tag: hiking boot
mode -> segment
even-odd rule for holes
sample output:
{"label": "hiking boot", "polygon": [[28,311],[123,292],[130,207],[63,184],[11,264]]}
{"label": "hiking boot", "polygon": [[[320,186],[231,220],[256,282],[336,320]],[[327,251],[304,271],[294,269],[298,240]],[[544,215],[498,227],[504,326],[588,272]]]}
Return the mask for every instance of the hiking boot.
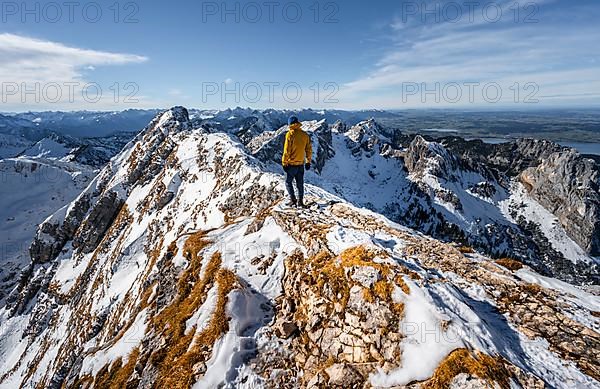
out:
{"label": "hiking boot", "polygon": [[292,199],[287,202],[284,204],[288,207],[296,207],[297,205],[297,201],[294,199]]}
{"label": "hiking boot", "polygon": [[303,201],[303,199],[300,199],[298,203],[298,207],[300,208],[304,208],[306,207]]}

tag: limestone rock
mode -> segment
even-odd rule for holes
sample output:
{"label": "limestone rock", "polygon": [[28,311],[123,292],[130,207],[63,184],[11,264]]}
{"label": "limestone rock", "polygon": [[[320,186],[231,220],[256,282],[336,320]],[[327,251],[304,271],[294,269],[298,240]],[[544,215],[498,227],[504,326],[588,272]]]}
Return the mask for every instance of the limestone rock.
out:
{"label": "limestone rock", "polygon": [[275,328],[278,334],[281,338],[287,339],[291,337],[298,329],[298,328],[294,323],[287,321],[281,321],[276,324]]}
{"label": "limestone rock", "polygon": [[369,288],[375,284],[375,283],[381,279],[381,275],[379,271],[373,267],[367,266],[359,266],[361,267],[356,267],[351,277],[355,281],[359,283],[364,287]]}
{"label": "limestone rock", "polygon": [[341,387],[346,388],[350,388],[355,387],[362,382],[363,379],[359,373],[353,368],[350,365],[338,363],[331,366],[325,369],[325,372],[329,378],[328,383],[329,385]]}

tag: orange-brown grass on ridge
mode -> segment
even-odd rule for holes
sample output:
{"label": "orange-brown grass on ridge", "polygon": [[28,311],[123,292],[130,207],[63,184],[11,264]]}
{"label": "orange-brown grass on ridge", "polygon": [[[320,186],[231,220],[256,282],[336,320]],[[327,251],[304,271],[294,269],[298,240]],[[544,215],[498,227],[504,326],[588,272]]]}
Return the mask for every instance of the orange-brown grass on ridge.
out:
{"label": "orange-brown grass on ridge", "polygon": [[501,357],[492,357],[481,352],[471,353],[468,349],[461,348],[454,351],[447,356],[436,369],[432,377],[420,386],[424,389],[444,389],[448,388],[455,377],[463,373],[478,377],[491,383],[495,382],[502,388],[509,388],[511,374],[506,368]]}
{"label": "orange-brown grass on ridge", "polygon": [[377,255],[373,252],[368,250],[363,246],[359,246],[345,250],[337,257],[325,252],[321,252],[309,260],[313,265],[312,274],[317,281],[317,285],[321,290],[327,282],[333,291],[342,296],[342,304],[345,306],[349,297],[350,285],[346,275],[346,269],[355,266],[369,266],[374,267],[381,271],[385,275],[389,274],[389,269],[382,265],[371,261]]}
{"label": "orange-brown grass on ridge", "polygon": [[386,302],[390,307],[390,308],[397,316],[402,317],[404,310],[404,304],[394,302],[392,298],[393,286],[391,282],[387,280],[380,280],[375,283],[372,287],[372,293],[378,297],[382,301]]}
{"label": "orange-brown grass on ridge", "polygon": [[206,354],[206,350],[212,350],[215,342],[229,330],[229,319],[226,313],[226,309],[229,293],[237,287],[238,283],[237,277],[231,270],[221,268],[217,274],[216,279],[218,289],[217,294],[217,300],[213,314],[207,327],[200,332],[197,336],[193,337],[194,331],[190,331],[193,338],[193,344],[185,349],[183,354],[177,356],[170,352],[167,355],[164,361],[169,363],[164,364],[160,370],[157,379],[156,386],[162,388],[179,389],[190,388],[195,381],[194,374],[194,366],[198,363],[204,362],[211,356]]}
{"label": "orange-brown grass on ridge", "polygon": [[508,269],[512,271],[516,271],[522,269],[524,265],[520,262],[516,260],[509,258],[502,258],[497,260],[496,259],[495,263]]}
{"label": "orange-brown grass on ridge", "polygon": [[322,252],[310,259],[313,266],[312,271],[310,275],[315,282],[316,280],[316,285],[321,291],[326,283],[327,283],[335,295],[341,295],[342,305],[346,306],[349,296],[349,285],[346,278],[344,268],[335,262],[335,257],[326,252]]}
{"label": "orange-brown grass on ridge", "polygon": [[133,372],[140,353],[139,348],[136,348],[129,354],[126,365],[122,365],[122,359],[119,358],[113,362],[109,369],[108,364],[101,368],[97,375],[93,385],[94,389],[118,389],[125,388],[130,376]]}
{"label": "orange-brown grass on ridge", "polygon": [[[410,294],[410,289],[409,287],[404,280],[403,276],[399,273],[395,278],[394,280],[396,284],[400,287],[403,292],[408,295]],[[409,274],[409,277],[413,278],[415,275],[419,277],[417,273],[413,272],[412,273],[414,274]]]}
{"label": "orange-brown grass on ridge", "polygon": [[139,143],[137,143],[135,147],[132,151],[126,162],[126,164],[128,167],[128,174],[131,174],[137,167],[138,162],[141,155],[143,151]]}
{"label": "orange-brown grass on ridge", "polygon": [[[171,303],[154,317],[150,324],[151,329],[164,338],[165,346],[153,352],[150,357],[150,362],[157,367],[158,371],[155,387],[174,388],[189,388],[195,380],[194,373],[194,365],[203,362],[208,359],[207,350],[212,349],[214,342],[228,330],[228,319],[225,312],[229,293],[237,286],[237,277],[231,271],[221,268],[221,256],[220,252],[215,252],[203,269],[201,252],[210,242],[205,239],[205,232],[195,232],[188,237],[183,248],[184,255],[189,262],[187,267],[182,273],[177,282],[177,294]],[[215,310],[206,329],[195,337],[196,329],[195,325],[186,335],[186,322],[201,306],[205,302],[208,291],[217,283],[217,300]]]}
{"label": "orange-brown grass on ridge", "polygon": [[472,247],[468,246],[459,246],[458,249],[461,253],[466,254],[471,253],[475,253],[475,251]]}
{"label": "orange-brown grass on ridge", "polygon": [[177,295],[172,303],[161,311],[152,319],[152,323],[155,329],[160,332],[164,331],[167,337],[180,336],[186,329],[185,323],[193,313],[203,302],[210,286],[212,285],[215,276],[221,265],[221,260],[220,253],[215,252],[204,269],[204,276],[200,281],[199,277],[202,265],[202,258],[199,254],[201,250],[211,243],[205,239],[204,232],[196,232],[187,239],[183,249],[184,255],[189,262],[187,267],[177,281]]}
{"label": "orange-brown grass on ridge", "polygon": [[[93,386],[94,381],[94,377],[89,374],[85,374],[85,375],[79,377],[75,379],[73,383],[72,383],[68,386],[65,385],[67,384],[63,384],[63,387],[67,387],[70,389],[85,389],[92,388]],[[44,388],[39,388],[42,389]]]}
{"label": "orange-brown grass on ridge", "polygon": [[369,266],[375,268],[381,272],[384,277],[388,276],[390,273],[389,266],[372,261],[378,256],[387,256],[384,251],[370,250],[361,245],[349,248],[340,253],[339,257],[343,266],[345,267],[362,266]]}
{"label": "orange-brown grass on ridge", "polygon": [[[364,246],[357,246],[343,251],[340,256],[343,267],[362,266],[367,266],[372,267],[380,271],[383,279],[378,281],[372,286],[370,290],[364,292],[364,296],[371,301],[373,296],[376,296],[383,301],[387,302],[396,314],[402,315],[404,308],[402,304],[394,303],[392,297],[394,283],[403,290],[403,293],[410,294],[410,290],[400,274],[395,275],[393,284],[388,278],[391,274],[390,265],[378,263],[373,261],[377,256],[388,256],[385,252],[373,250],[369,250]],[[404,269],[400,266],[393,266],[398,272]]]}

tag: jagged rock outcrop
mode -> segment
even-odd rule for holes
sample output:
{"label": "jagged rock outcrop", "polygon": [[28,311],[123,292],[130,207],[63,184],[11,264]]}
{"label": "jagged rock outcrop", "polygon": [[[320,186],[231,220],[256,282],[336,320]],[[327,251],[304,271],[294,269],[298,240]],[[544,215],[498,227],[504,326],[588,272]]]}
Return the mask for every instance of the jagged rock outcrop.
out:
{"label": "jagged rock outcrop", "polygon": [[63,248],[67,241],[71,240],[84,219],[90,207],[90,194],[84,193],[75,201],[73,206],[66,213],[63,221],[59,221],[54,218],[46,221],[40,225],[37,235],[29,249],[32,262],[35,264],[42,264],[54,260]]}
{"label": "jagged rock outcrop", "polygon": [[532,197],[557,217],[569,236],[591,255],[597,256],[600,252],[600,232],[596,226],[600,225],[599,211],[600,207],[599,190],[599,170],[598,163],[581,155],[574,150],[559,145],[551,141],[534,139],[521,139],[499,144],[486,144],[481,141],[465,141],[459,138],[444,138],[444,143],[454,152],[458,153],[462,159],[475,161],[489,166],[510,177],[518,177],[526,186]]}
{"label": "jagged rock outcrop", "polygon": [[[188,112],[184,107],[175,107],[157,116],[137,137],[139,141],[129,154],[127,160],[123,156],[104,168],[92,183],[71,205],[67,206],[40,225],[35,238],[30,247],[31,260],[34,266],[53,262],[65,249],[69,241],[76,252],[87,254],[93,253],[102,241],[122,210],[125,201],[123,197],[135,187],[143,185],[158,175],[175,149],[175,145],[167,135],[184,131],[190,127]],[[14,312],[22,309],[41,287],[46,287],[56,268],[50,266],[50,271],[38,272],[28,269],[23,273],[22,288],[15,290],[10,297],[11,306]],[[122,167],[120,163],[126,165],[128,174],[115,180],[114,171]]]}
{"label": "jagged rock outcrop", "polygon": [[487,162],[495,166],[501,167],[504,173],[512,176],[517,175],[523,170],[536,165],[545,160],[552,154],[565,149],[557,144],[548,140],[530,139],[520,139],[515,141],[493,145],[492,150],[492,154],[487,158]]}
{"label": "jagged rock outcrop", "polygon": [[347,130],[347,124],[340,120],[338,120],[331,126],[331,130],[334,132],[341,134],[345,133]]}
{"label": "jagged rock outcrop", "polygon": [[332,130],[327,124],[327,122],[323,122],[320,126],[313,131],[313,136],[317,138],[313,140],[313,152],[314,168],[317,173],[321,173],[327,160],[331,158],[335,155],[335,151],[332,145]]}
{"label": "jagged rock outcrop", "polygon": [[396,367],[401,355],[400,342],[403,336],[399,331],[403,308],[403,304],[392,296],[396,289],[411,293],[401,277],[407,270],[390,263],[377,263],[372,260],[380,254],[385,258],[385,253],[371,252],[363,246],[343,252],[338,258],[324,251],[311,258],[304,258],[302,253],[296,253],[286,261],[286,272],[283,281],[284,296],[279,304],[278,322],[291,323],[300,330],[299,335],[292,342],[296,366],[304,373],[303,380],[305,385],[314,380],[321,380],[334,386],[352,386],[366,381],[370,373],[380,366],[389,371]]}
{"label": "jagged rock outcrop", "polygon": [[124,203],[123,199],[119,199],[116,192],[108,192],[99,198],[98,202],[92,209],[87,217],[80,227],[77,236],[73,237],[73,248],[83,253],[88,254],[94,251],[115,219]]}
{"label": "jagged rock outcrop", "polygon": [[495,143],[486,143],[481,140],[468,140],[458,137],[443,137],[437,141],[442,142],[446,148],[457,155],[464,160],[469,160],[482,163],[496,169],[502,173],[512,177],[519,175],[522,171],[530,167],[536,166],[555,152],[559,152],[565,148],[557,144],[547,140],[531,139],[521,139],[494,144]]}
{"label": "jagged rock outcrop", "polygon": [[411,143],[408,148],[405,155],[405,164],[409,172],[417,176],[421,177],[427,173],[449,180],[455,180],[454,172],[458,167],[458,160],[451,154],[439,143],[426,141],[423,137],[417,136]]}
{"label": "jagged rock outcrop", "polygon": [[[345,135],[347,136],[347,146],[352,151],[353,155],[358,156],[361,152],[372,153],[376,152],[381,154],[384,146],[388,146],[391,144],[391,140],[384,135],[384,131],[380,124],[373,119],[369,119],[369,120],[361,122],[350,128],[345,131]],[[338,132],[344,128],[339,127],[335,129]]]}
{"label": "jagged rock outcrop", "polygon": [[[524,140],[501,146],[501,150],[494,150],[495,145],[483,146],[490,160],[486,162],[481,155],[465,160],[473,148],[461,149],[464,145],[457,145],[455,138],[443,138],[444,145],[416,136],[406,150],[404,161],[410,175],[421,191],[419,197],[431,198],[432,202],[447,204],[458,216],[441,208],[437,214],[426,208],[421,212],[429,222],[429,228],[424,231],[434,236],[469,245],[497,257],[507,256],[521,260],[541,273],[575,283],[598,284],[597,265],[590,260],[584,261],[566,257],[545,235],[539,224],[546,221],[533,222],[522,215],[520,209],[527,206],[520,200],[509,201],[507,209],[501,212],[508,213],[515,222],[505,222],[503,217],[494,223],[479,223],[497,210],[486,209],[486,203],[505,202],[515,189],[507,172],[540,163],[539,167],[528,168],[521,174],[520,179],[530,191],[530,195],[550,212],[558,216],[560,223],[576,242],[586,250],[597,232],[594,228],[598,210],[597,167],[593,161],[583,162],[579,155],[565,150],[555,153],[550,152],[562,149],[551,142],[544,141]],[[461,219],[472,211],[473,194],[481,198],[481,217],[461,225]],[[519,160],[508,159],[508,150],[515,153]],[[528,179],[536,183],[537,189],[534,195],[532,184],[527,184]],[[400,222],[416,227],[410,219]],[[553,162],[542,162],[545,155]],[[584,217],[580,212],[584,207],[587,211]],[[417,203],[416,207],[423,208],[423,204]]]}
{"label": "jagged rock outcrop", "polygon": [[243,119],[235,125],[237,129],[233,132],[240,140],[243,144],[247,145],[254,139],[262,134],[266,132],[273,131],[274,127],[277,128],[280,126],[276,121],[275,125],[269,122],[264,118],[262,114],[256,113],[257,114]]}
{"label": "jagged rock outcrop", "polygon": [[[118,212],[122,203],[116,192],[104,194],[94,208],[90,210],[92,202],[104,192],[108,184],[107,179],[113,167],[109,166],[99,176],[100,178],[92,183],[89,189],[76,200],[73,206],[65,209],[63,213],[44,222],[40,227],[37,236],[30,247],[30,255],[34,263],[45,263],[53,260],[60,253],[67,241],[74,240],[76,246],[82,246],[83,252],[91,252],[95,247]],[[147,149],[135,148],[129,159],[130,172],[126,180],[128,185],[133,186],[155,174],[160,167],[159,161],[165,158],[174,148],[164,147],[165,133],[171,130],[181,131],[188,127],[189,119],[187,110],[182,107],[175,107],[154,119],[140,136],[150,141]],[[74,235],[83,223],[84,228],[76,239]]]}

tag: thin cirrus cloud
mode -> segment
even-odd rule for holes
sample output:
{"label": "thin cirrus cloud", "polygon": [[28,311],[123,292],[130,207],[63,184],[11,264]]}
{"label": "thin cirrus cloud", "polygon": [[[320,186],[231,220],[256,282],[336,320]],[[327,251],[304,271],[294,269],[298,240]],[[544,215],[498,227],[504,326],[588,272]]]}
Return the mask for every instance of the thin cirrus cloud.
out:
{"label": "thin cirrus cloud", "polygon": [[[544,4],[552,5],[552,1],[538,2],[540,10],[534,23],[515,22],[513,12],[507,12],[507,17],[494,23],[476,17],[472,19],[464,18],[457,22],[424,22],[416,15],[417,20],[397,17],[390,22],[387,32],[393,44],[383,48],[379,59],[366,74],[344,84],[341,90],[342,102],[357,100],[390,108],[406,105],[422,106],[437,105],[448,105],[444,100],[438,102],[431,98],[423,99],[420,92],[411,103],[400,91],[408,84],[424,84],[433,91],[435,84],[443,86],[452,83],[476,82],[481,84],[494,83],[500,85],[506,98],[502,102],[513,103],[514,97],[510,87],[516,84],[534,83],[539,89],[537,95],[540,103],[557,104],[562,96],[567,103],[577,100],[582,103],[597,103],[600,78],[597,62],[600,58],[591,49],[600,38],[600,31],[595,26],[580,22],[570,22],[568,16],[573,13],[590,14],[590,8],[585,11],[571,6],[559,10],[565,14],[557,18],[557,9],[543,9]],[[458,104],[486,104],[479,95],[475,102],[463,100]],[[507,10],[511,2],[500,4]],[[596,7],[591,12],[599,12]],[[556,25],[555,20],[563,21]]]}
{"label": "thin cirrus cloud", "polygon": [[[30,87],[30,84],[38,83],[42,84],[49,83],[55,83],[61,85],[65,83],[86,83],[84,73],[94,70],[100,66],[133,64],[146,62],[148,58],[140,55],[117,53],[72,47],[56,42],[7,33],[1,33],[0,38],[0,80],[4,83],[13,83]],[[19,98],[18,94],[12,98]]]}

